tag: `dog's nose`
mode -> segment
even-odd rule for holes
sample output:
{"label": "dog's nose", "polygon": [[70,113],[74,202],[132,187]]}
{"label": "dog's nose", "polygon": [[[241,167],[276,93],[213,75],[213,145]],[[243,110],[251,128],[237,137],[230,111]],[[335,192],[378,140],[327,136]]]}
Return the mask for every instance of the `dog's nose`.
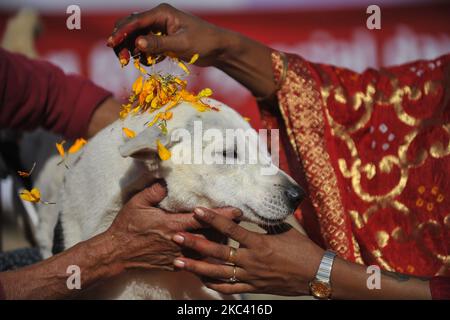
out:
{"label": "dog's nose", "polygon": [[296,208],[301,202],[303,199],[305,195],[304,191],[299,187],[297,186],[293,186],[295,187],[289,187],[285,192],[287,198],[291,206]]}

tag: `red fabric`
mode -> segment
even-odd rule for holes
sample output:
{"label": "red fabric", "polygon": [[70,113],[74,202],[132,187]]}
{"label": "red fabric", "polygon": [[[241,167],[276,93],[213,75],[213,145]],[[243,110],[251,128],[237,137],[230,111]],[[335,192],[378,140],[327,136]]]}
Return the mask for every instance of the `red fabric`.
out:
{"label": "red fabric", "polygon": [[430,287],[431,295],[433,300],[450,300],[450,278],[448,277],[433,277],[430,281]]}
{"label": "red fabric", "polygon": [[112,94],[97,86],[87,79],[76,75],[65,75],[62,70],[47,62],[29,59],[21,55],[8,52],[0,48],[0,93],[1,101],[0,128],[10,128],[22,130],[30,130],[40,126],[69,138],[76,138],[85,136],[91,116],[96,107]]}
{"label": "red fabric", "polygon": [[[293,150],[294,156],[289,157],[292,174],[305,177],[304,184],[310,196],[302,213],[305,229],[314,238],[320,235],[325,246],[334,250],[343,258],[360,263],[379,265],[386,270],[422,276],[445,275],[449,273],[448,261],[450,253],[450,186],[448,176],[450,166],[450,54],[431,61],[419,61],[405,65],[377,70],[370,69],[360,74],[343,68],[311,63],[298,56],[289,55],[289,70],[285,82],[278,95],[283,122],[289,139],[286,151]],[[274,57],[274,73],[279,79],[282,68],[281,58]]]}

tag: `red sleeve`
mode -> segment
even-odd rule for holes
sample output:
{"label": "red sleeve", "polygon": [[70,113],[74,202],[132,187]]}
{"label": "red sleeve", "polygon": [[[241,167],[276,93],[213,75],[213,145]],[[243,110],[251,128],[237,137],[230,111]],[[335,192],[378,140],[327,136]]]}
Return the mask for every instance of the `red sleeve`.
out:
{"label": "red sleeve", "polygon": [[45,61],[31,60],[21,55],[8,52],[0,48],[0,110],[0,128],[10,128],[22,130],[31,130],[40,126],[69,138],[76,138],[86,135],[89,121],[96,107],[112,94],[97,86],[88,79],[75,75],[67,75],[59,68]]}
{"label": "red sleeve", "polygon": [[450,277],[433,277],[430,281],[430,287],[431,295],[433,300],[450,300]]}

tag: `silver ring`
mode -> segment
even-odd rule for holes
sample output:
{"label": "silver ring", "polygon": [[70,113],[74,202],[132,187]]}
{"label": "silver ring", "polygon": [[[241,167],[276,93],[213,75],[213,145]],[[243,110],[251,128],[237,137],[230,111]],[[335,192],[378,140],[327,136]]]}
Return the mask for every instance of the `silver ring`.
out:
{"label": "silver ring", "polygon": [[234,283],[238,282],[238,279],[236,277],[236,265],[233,265],[233,275],[229,280],[230,283]]}

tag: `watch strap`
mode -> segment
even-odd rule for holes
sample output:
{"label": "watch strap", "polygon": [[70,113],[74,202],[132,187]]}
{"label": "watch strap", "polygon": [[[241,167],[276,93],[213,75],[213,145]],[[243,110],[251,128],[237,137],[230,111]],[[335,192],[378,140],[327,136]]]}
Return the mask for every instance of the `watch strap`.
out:
{"label": "watch strap", "polygon": [[334,260],[336,256],[336,255],[333,251],[327,250],[324,254],[321,261],[316,275],[316,279],[321,282],[330,283],[331,273]]}

